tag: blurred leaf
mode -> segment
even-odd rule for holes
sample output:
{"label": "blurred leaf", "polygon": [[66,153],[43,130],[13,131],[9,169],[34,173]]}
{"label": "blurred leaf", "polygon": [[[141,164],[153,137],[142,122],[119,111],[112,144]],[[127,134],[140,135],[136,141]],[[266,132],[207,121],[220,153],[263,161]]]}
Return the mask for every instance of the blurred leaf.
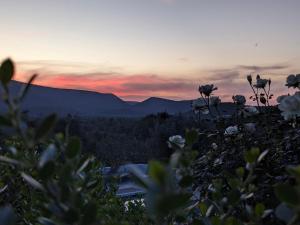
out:
{"label": "blurred leaf", "polygon": [[34,188],[40,190],[44,191],[44,187],[36,180],[32,177],[28,175],[23,172],[22,171],[21,175],[24,180]]}
{"label": "blurred leaf", "polygon": [[167,174],[166,169],[163,164],[157,161],[150,161],[149,164],[149,177],[153,179],[156,183],[162,186],[164,185],[166,180]]}
{"label": "blurred leaf", "polygon": [[52,115],[47,116],[42,122],[38,128],[37,127],[35,138],[37,140],[41,139],[48,135],[53,128],[56,122],[57,118],[58,117],[54,114],[50,114]]}
{"label": "blurred leaf", "polygon": [[6,60],[2,62],[0,69],[0,78],[1,82],[5,85],[11,80],[14,74],[14,65],[12,61],[13,60],[7,59]]}
{"label": "blurred leaf", "polygon": [[266,150],[262,152],[259,156],[257,160],[259,164],[262,160],[263,160],[266,155],[268,154],[269,150]]}
{"label": "blurred leaf", "polygon": [[170,162],[170,166],[173,168],[177,167],[180,159],[182,155],[182,152],[181,151],[177,151],[175,152],[171,155]]}
{"label": "blurred leaf", "polygon": [[229,180],[228,178],[228,183],[230,186],[230,187],[234,189],[235,188],[239,187],[241,182],[240,181],[238,178],[230,178]]}
{"label": "blurred leaf", "polygon": [[288,184],[280,184],[275,186],[275,193],[279,200],[280,200],[285,203],[293,205],[297,205],[299,202],[299,198],[298,193],[295,187],[292,186]]}
{"label": "blurred leaf", "polygon": [[292,217],[293,219],[294,213],[289,207],[288,208],[286,204],[282,203],[276,207],[275,213],[276,217],[288,224],[291,219]]}
{"label": "blurred leaf", "polygon": [[188,187],[193,184],[194,178],[191,176],[185,176],[180,180],[179,185],[182,187]]}
{"label": "blurred leaf", "polygon": [[180,209],[188,205],[191,196],[192,195],[183,193],[181,194],[168,194],[161,196],[159,200],[156,203],[156,209],[157,213],[161,214],[166,216],[167,215],[172,212]]}
{"label": "blurred leaf", "polygon": [[12,124],[10,120],[3,116],[0,116],[0,125],[3,126],[12,126]]}
{"label": "blurred leaf", "polygon": [[66,156],[69,158],[73,158],[80,153],[81,149],[81,143],[80,139],[76,137],[73,137],[69,139],[68,144],[66,150]]}
{"label": "blurred leaf", "polygon": [[211,224],[214,225],[221,225],[221,219],[219,217],[215,216],[211,218]]}
{"label": "blurred leaf", "polygon": [[83,225],[87,225],[91,224],[95,222],[97,217],[97,205],[95,203],[91,202],[92,203],[88,203],[85,208],[84,211],[83,217],[80,224]]}
{"label": "blurred leaf", "polygon": [[204,202],[200,202],[199,205],[200,211],[203,216],[207,214],[206,213],[208,208],[207,206]]}
{"label": "blurred leaf", "polygon": [[137,166],[131,165],[129,167],[129,171],[132,176],[133,180],[140,186],[143,188],[148,189],[153,186],[152,182],[150,180]]}
{"label": "blurred leaf", "polygon": [[54,160],[56,155],[56,148],[54,144],[50,144],[47,148],[48,149],[44,150],[41,156],[38,164],[39,168],[45,167],[43,166],[45,165],[50,161]]}
{"label": "blurred leaf", "polygon": [[53,221],[49,219],[44,217],[39,217],[41,218],[38,218],[39,223],[41,223],[43,225],[56,225]]}
{"label": "blurred leaf", "polygon": [[237,219],[233,217],[230,217],[225,220],[225,225],[242,225],[242,223],[240,223]]}
{"label": "blurred leaf", "polygon": [[23,164],[21,162],[14,159],[9,158],[5,156],[0,156],[0,162],[6,163],[8,164],[12,164],[18,166],[22,166]]}
{"label": "blurred leaf", "polygon": [[16,224],[16,217],[12,207],[10,206],[4,206],[6,207],[1,207],[0,210],[0,221],[1,225],[12,225]]}
{"label": "blurred leaf", "polygon": [[298,179],[300,179],[300,166],[289,166],[288,168],[287,166],[287,170],[290,174]]}
{"label": "blurred leaf", "polygon": [[31,77],[25,86],[24,85],[20,93],[20,97],[19,97],[21,101],[23,100],[28,92],[28,90],[29,90],[32,83],[36,78],[37,76],[37,74],[32,75]]}
{"label": "blurred leaf", "polygon": [[257,203],[255,207],[255,214],[259,217],[260,217],[264,214],[265,208],[264,204],[260,203]]}
{"label": "blurred leaf", "polygon": [[198,141],[198,136],[199,138],[198,131],[194,129],[190,129],[192,130],[186,130],[185,138],[186,140],[187,145],[192,145],[196,142]]}
{"label": "blurred leaf", "polygon": [[0,194],[7,190],[8,186],[9,185],[5,185],[5,186],[0,188]]}
{"label": "blurred leaf", "polygon": [[78,211],[76,209],[72,208],[71,209],[67,209],[69,210],[63,214],[64,218],[64,221],[68,224],[77,224],[74,222],[77,222],[79,218],[79,216],[80,216]]}
{"label": "blurred leaf", "polygon": [[80,173],[86,169],[92,160],[92,158],[89,158],[85,160],[82,164],[77,171],[77,173]]}
{"label": "blurred leaf", "polygon": [[236,173],[241,179],[244,175],[245,171],[243,167],[240,167],[236,169]]}
{"label": "blurred leaf", "polygon": [[250,150],[245,152],[244,155],[245,161],[249,163],[254,163],[257,159],[260,153],[259,149],[257,148],[253,148]]}
{"label": "blurred leaf", "polygon": [[193,222],[192,220],[191,225],[205,225],[209,224],[202,221],[204,220],[200,220],[195,218],[194,220],[193,218]]}
{"label": "blurred leaf", "polygon": [[49,178],[54,174],[55,170],[55,165],[53,161],[48,161],[41,169],[40,167],[39,174],[41,179],[47,179]]}
{"label": "blurred leaf", "polygon": [[240,199],[241,194],[240,193],[238,190],[234,189],[235,190],[231,190],[228,194],[228,199],[229,203],[233,205],[237,203]]}

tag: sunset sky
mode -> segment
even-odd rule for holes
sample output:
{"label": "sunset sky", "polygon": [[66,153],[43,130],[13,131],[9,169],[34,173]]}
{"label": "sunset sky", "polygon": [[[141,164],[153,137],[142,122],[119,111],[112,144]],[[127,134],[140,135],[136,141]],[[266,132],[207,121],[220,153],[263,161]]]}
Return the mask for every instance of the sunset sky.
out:
{"label": "sunset sky", "polygon": [[17,80],[25,81],[31,73],[39,73],[36,84],[55,87],[72,88],[108,93],[113,93],[126,100],[136,100],[140,101],[152,96],[174,99],[191,99],[198,96],[197,90],[198,84],[215,83],[219,88],[216,94],[227,100],[234,94],[244,93],[249,90],[245,77],[249,73],[255,74],[260,73],[273,80],[273,90],[276,94],[289,92],[284,83],[286,75],[292,73],[300,73],[300,0],[253,0],[249,1],[237,0],[50,0],[0,0],[0,25],[1,29],[0,42],[0,59],[11,57],[17,64]]}

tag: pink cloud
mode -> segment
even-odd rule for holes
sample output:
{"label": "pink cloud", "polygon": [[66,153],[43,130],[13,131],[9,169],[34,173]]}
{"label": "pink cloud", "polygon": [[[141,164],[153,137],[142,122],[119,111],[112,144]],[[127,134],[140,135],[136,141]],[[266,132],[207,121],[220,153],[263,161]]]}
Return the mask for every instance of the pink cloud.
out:
{"label": "pink cloud", "polygon": [[[289,68],[284,65],[272,65],[270,66],[237,66],[230,69],[224,69],[205,71],[200,72],[199,79],[191,78],[187,76],[182,76],[182,78],[167,77],[162,75],[142,74],[124,74],[112,72],[102,72],[102,71],[90,73],[65,73],[47,72],[47,70],[39,69],[39,76],[35,82],[35,84],[52,87],[88,90],[104,93],[112,93],[126,100],[136,100],[140,101],[150,97],[160,97],[178,100],[187,99],[191,99],[199,97],[198,89],[198,85],[203,84],[212,83],[219,87],[216,94],[222,97],[224,101],[231,101],[231,96],[235,94],[243,94],[249,96],[251,95],[251,91],[245,78],[249,71],[253,73],[256,72],[264,72],[268,70],[273,71],[279,70],[279,74],[275,74],[265,77],[273,79],[273,93],[277,95],[290,91],[284,86],[284,82],[286,75],[281,74],[281,70]],[[22,71],[16,76],[16,80],[24,81],[28,80],[29,74],[35,71]]]}
{"label": "pink cloud", "polygon": [[[151,96],[162,97],[171,97],[174,99],[179,99],[192,98],[196,96],[197,83],[190,80],[167,78],[163,78],[157,75],[150,75],[146,74],[134,75],[104,74],[93,74],[78,75],[70,74],[44,75],[37,78],[35,84],[52,87],[75,89],[89,90],[104,93],[112,93],[127,100],[143,100]],[[18,74],[16,80],[25,81],[29,77],[25,74]]]}

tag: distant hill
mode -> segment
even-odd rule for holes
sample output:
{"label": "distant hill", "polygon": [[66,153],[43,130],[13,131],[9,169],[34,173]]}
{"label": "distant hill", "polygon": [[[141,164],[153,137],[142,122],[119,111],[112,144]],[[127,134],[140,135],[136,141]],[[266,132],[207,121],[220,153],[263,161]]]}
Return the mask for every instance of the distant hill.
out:
{"label": "distant hill", "polygon": [[[27,111],[29,115],[37,117],[46,115],[50,113],[54,112],[63,117],[69,114],[83,117],[110,116],[138,117],[161,112],[167,112],[170,114],[185,113],[191,111],[191,101],[187,100],[181,101],[176,101],[167,99],[152,97],[142,102],[128,102],[124,101],[115,95],[113,94],[107,94],[89,91],[68,89],[53,88],[35,85],[32,85],[30,90],[22,105],[22,110]],[[9,87],[12,94],[17,95],[24,84],[16,81],[12,81]],[[1,101],[0,106],[0,110],[4,111],[5,107]]]}
{"label": "distant hill", "polygon": [[177,101],[166,99],[154,97],[150,97],[152,98],[149,98],[144,101],[134,105],[133,107],[134,111],[135,111],[141,114],[148,114],[160,112],[167,112],[173,114],[179,113],[183,113],[191,110],[191,100]]}

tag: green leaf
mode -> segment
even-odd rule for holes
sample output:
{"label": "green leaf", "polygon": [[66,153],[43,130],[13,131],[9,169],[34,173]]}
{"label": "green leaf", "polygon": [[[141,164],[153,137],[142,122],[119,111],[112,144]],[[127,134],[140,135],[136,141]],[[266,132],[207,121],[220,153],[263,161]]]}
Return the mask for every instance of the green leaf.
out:
{"label": "green leaf", "polygon": [[259,217],[260,217],[264,214],[265,208],[264,204],[260,203],[257,203],[255,207],[255,214]]}
{"label": "green leaf", "polygon": [[167,215],[172,212],[180,209],[188,205],[191,195],[182,193],[183,194],[169,194],[161,196],[161,197],[156,203],[156,212],[162,215]]}
{"label": "green leaf", "polygon": [[244,155],[245,161],[248,163],[254,163],[257,159],[260,153],[260,150],[257,148],[253,148],[250,150],[245,152]]}
{"label": "green leaf", "polygon": [[225,220],[225,225],[241,225],[241,223],[234,217],[230,217]]}
{"label": "green leaf", "polygon": [[235,190],[231,190],[228,194],[228,199],[229,203],[233,205],[237,203],[240,199],[241,194],[240,193],[237,189],[233,189]]}
{"label": "green leaf", "polygon": [[24,99],[28,92],[33,81],[36,79],[37,75],[38,74],[34,74],[34,76],[33,74],[27,83],[21,90],[19,99],[22,100]]}
{"label": "green leaf", "polygon": [[211,219],[211,224],[214,225],[221,225],[221,219],[219,217],[215,216],[214,215]]}
{"label": "green leaf", "polygon": [[37,140],[39,140],[43,138],[48,135],[53,128],[57,120],[57,116],[54,114],[50,114],[52,115],[47,116],[42,122],[38,128],[37,127],[35,138]]}
{"label": "green leaf", "polygon": [[229,180],[228,178],[228,183],[230,186],[230,187],[234,189],[234,188],[238,188],[241,184],[240,180],[237,178],[230,178]]}
{"label": "green leaf", "polygon": [[275,193],[279,200],[280,200],[285,203],[293,205],[295,205],[299,204],[299,196],[297,191],[296,188],[288,184],[280,184],[275,186]]}
{"label": "green leaf", "polygon": [[76,137],[71,137],[69,141],[66,149],[66,156],[69,158],[73,158],[79,154],[81,150],[81,143],[80,139]]}
{"label": "green leaf", "polygon": [[243,178],[245,171],[243,167],[240,167],[236,169],[236,174],[241,178]]}
{"label": "green leaf", "polygon": [[204,202],[200,202],[199,205],[200,211],[203,216],[207,214],[206,213],[208,208],[207,206]]}
{"label": "green leaf", "polygon": [[186,142],[188,145],[193,145],[197,140],[198,142],[199,135],[197,130],[193,129],[189,130],[186,130],[186,132],[185,136]]}
{"label": "green leaf", "polygon": [[153,179],[156,183],[162,186],[165,184],[166,179],[167,175],[166,168],[160,162],[156,161],[150,161],[149,164],[149,177]]}
{"label": "green leaf", "polygon": [[298,179],[300,179],[300,166],[289,166],[288,168],[287,166],[287,170],[290,174]]}
{"label": "green leaf", "polygon": [[12,225],[16,224],[16,217],[12,207],[10,206],[4,206],[6,207],[1,207],[0,210],[0,219],[1,225]]}
{"label": "green leaf", "polygon": [[12,61],[13,60],[7,59],[6,60],[2,62],[0,69],[0,79],[2,83],[2,84],[6,85],[12,78],[14,74],[14,65]]}

